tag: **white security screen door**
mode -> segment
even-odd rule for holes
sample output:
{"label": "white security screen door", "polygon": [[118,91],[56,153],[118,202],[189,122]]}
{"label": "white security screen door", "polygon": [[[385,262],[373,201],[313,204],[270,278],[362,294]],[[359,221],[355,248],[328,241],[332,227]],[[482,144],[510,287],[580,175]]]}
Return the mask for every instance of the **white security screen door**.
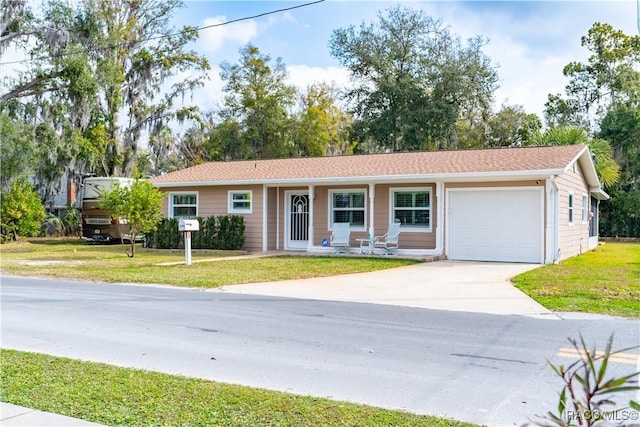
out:
{"label": "white security screen door", "polygon": [[306,249],[308,244],[309,210],[309,196],[305,193],[292,193],[288,195],[287,212],[287,242],[286,249]]}

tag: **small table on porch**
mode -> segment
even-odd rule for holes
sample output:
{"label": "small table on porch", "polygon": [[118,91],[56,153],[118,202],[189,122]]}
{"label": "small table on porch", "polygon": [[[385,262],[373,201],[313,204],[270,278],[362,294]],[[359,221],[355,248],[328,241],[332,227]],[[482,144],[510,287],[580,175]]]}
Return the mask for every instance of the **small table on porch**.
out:
{"label": "small table on porch", "polygon": [[374,246],[373,243],[373,239],[369,238],[360,238],[355,240],[360,243],[360,254],[364,254],[366,250],[368,255],[369,255],[373,254],[373,250]]}

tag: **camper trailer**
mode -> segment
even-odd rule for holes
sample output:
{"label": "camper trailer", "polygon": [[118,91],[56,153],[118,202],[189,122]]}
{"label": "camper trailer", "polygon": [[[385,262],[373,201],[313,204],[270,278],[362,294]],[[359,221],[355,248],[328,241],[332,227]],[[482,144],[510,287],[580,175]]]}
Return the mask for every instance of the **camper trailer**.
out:
{"label": "camper trailer", "polygon": [[113,177],[91,177],[84,179],[82,190],[82,238],[88,242],[99,243],[115,243],[127,238],[128,229],[126,220],[117,218],[111,213],[100,208],[99,203],[99,199],[102,191],[110,190],[116,183],[121,186],[131,186],[135,180],[131,178]]}

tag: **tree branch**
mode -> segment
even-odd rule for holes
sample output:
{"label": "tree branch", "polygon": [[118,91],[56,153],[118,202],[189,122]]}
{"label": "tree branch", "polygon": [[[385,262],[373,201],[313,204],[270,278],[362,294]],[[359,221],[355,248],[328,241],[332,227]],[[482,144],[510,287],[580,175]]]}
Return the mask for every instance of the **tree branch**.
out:
{"label": "tree branch", "polygon": [[[55,72],[49,74],[37,77],[28,82],[23,84],[4,94],[0,95],[0,103],[2,103],[12,99],[26,96],[35,95],[33,89],[43,82],[49,80],[59,77],[61,74],[61,72]],[[42,92],[49,92],[60,88],[48,88],[41,91]]]}

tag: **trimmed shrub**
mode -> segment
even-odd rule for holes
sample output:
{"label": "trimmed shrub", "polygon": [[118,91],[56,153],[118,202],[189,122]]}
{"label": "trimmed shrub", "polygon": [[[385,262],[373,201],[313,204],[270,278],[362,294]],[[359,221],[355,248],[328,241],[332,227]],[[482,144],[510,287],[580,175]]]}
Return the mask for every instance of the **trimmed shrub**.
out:
{"label": "trimmed shrub", "polygon": [[[200,230],[192,233],[192,249],[238,250],[242,248],[245,240],[244,234],[245,230],[244,217],[233,215],[231,216],[221,216],[217,217],[213,216],[206,218],[198,217],[199,226]],[[178,219],[168,219],[164,218],[160,223],[156,231],[147,235],[147,241],[148,247],[160,249],[184,249],[184,240],[182,234],[178,229]]]}

